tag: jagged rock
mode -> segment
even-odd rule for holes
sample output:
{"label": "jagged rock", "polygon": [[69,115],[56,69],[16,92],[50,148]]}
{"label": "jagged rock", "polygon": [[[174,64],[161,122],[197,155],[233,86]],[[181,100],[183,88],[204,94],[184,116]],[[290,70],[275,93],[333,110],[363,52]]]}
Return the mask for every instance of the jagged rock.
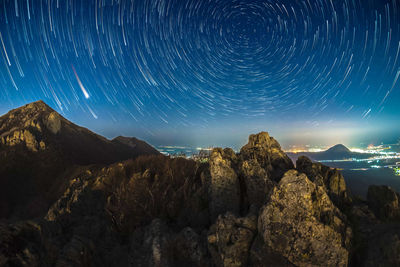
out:
{"label": "jagged rock", "polygon": [[224,215],[219,216],[215,224],[210,227],[208,238],[208,247],[213,259],[214,264],[217,266],[233,267],[234,266],[247,266],[250,247],[257,231],[257,217],[251,214],[246,217],[238,218],[229,212]]}
{"label": "jagged rock", "polygon": [[384,225],[378,229],[374,228],[374,231],[371,233],[367,243],[367,249],[366,249],[364,261],[361,265],[368,267],[400,266],[400,229],[399,225]]}
{"label": "jagged rock", "polygon": [[400,227],[398,223],[388,222],[383,222],[377,219],[372,211],[371,211],[365,203],[356,203],[352,208],[350,214],[354,231],[353,250],[352,266],[366,266],[370,267],[375,266],[400,266]]}
{"label": "jagged rock", "polygon": [[266,200],[269,193],[275,185],[275,182],[270,179],[269,178],[266,170],[262,168],[258,162],[254,160],[246,160],[242,162],[239,168],[240,173],[240,177],[245,186],[246,190],[246,194],[247,200],[249,205],[254,205],[259,208],[263,205]]}
{"label": "jagged rock", "polygon": [[133,237],[131,242],[129,260],[129,266],[153,266],[157,267],[166,266],[166,267],[170,266],[168,260],[168,244],[171,238],[171,234],[170,231],[165,223],[158,219],[154,219],[149,226],[144,229],[138,229],[134,232]]}
{"label": "jagged rock", "polygon": [[185,227],[181,232],[177,234],[172,243],[173,249],[173,266],[193,266],[202,267],[211,266],[207,249],[205,237],[198,235],[191,227]]}
{"label": "jagged rock", "polygon": [[62,220],[67,216],[71,214],[75,217],[103,214],[105,204],[106,203],[105,194],[100,191],[94,190],[91,186],[91,182],[90,180],[91,176],[90,172],[82,173],[82,177],[71,180],[70,185],[65,192],[63,196],[52,205],[48,211],[45,219],[49,221]]}
{"label": "jagged rock", "polygon": [[350,205],[351,199],[349,196],[344,178],[342,174],[336,169],[331,168],[320,163],[313,163],[308,157],[302,156],[297,159],[296,165],[296,169],[300,172],[305,173],[309,179],[319,186],[323,186],[327,192],[332,201],[340,208],[344,208]]}
{"label": "jagged rock", "polygon": [[259,233],[261,234],[266,245],[274,252],[281,255],[297,266],[347,266],[349,255],[348,249],[350,244],[351,233],[351,229],[346,226],[346,217],[335,207],[322,187],[317,186],[308,179],[305,174],[299,174],[296,170],[291,170],[286,173],[272,193],[268,203],[261,209],[258,224]]}
{"label": "jagged rock", "polygon": [[269,177],[273,180],[278,181],[286,171],[294,168],[293,163],[289,157],[283,152],[278,142],[274,138],[270,137],[267,132],[262,132],[257,134],[253,134],[249,136],[249,140],[247,144],[241,148],[240,153],[243,160],[254,160],[258,162],[262,168],[266,170]]}
{"label": "jagged rock", "polygon": [[210,173],[211,177],[210,190],[211,216],[214,220],[219,214],[223,214],[228,211],[238,215],[240,208],[240,187],[238,177],[234,167],[237,159],[233,149],[223,149],[217,148],[212,151],[210,161]]}
{"label": "jagged rock", "polygon": [[275,252],[269,247],[265,244],[262,235],[257,235],[254,241],[250,250],[249,261],[249,266],[254,267],[264,267],[266,266],[279,267],[283,266],[288,267],[296,267],[291,263],[283,256]]}
{"label": "jagged rock", "polygon": [[379,186],[373,185],[369,186],[367,195],[368,205],[378,218],[382,220],[398,220],[400,217],[399,199],[399,195],[391,188],[387,186]]}
{"label": "jagged rock", "polygon": [[205,242],[201,240],[201,237],[190,228],[188,227],[184,229],[178,234],[174,233],[161,219],[154,219],[148,227],[137,229],[133,235],[129,263],[130,261],[130,266],[154,266],[158,267],[171,266],[209,266],[206,247],[204,246]]}

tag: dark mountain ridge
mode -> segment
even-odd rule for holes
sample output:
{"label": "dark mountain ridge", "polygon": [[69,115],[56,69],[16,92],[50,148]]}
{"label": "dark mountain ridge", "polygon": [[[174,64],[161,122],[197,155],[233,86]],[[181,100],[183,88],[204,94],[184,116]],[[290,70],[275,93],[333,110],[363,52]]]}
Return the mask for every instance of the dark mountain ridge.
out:
{"label": "dark mountain ridge", "polygon": [[57,199],[64,190],[67,182],[64,176],[83,166],[91,164],[107,164],[136,157],[140,155],[151,154],[158,154],[157,150],[144,142],[137,139],[130,139],[129,145],[116,139],[111,141],[84,128],[76,125],[65,119],[42,101],[37,101],[11,111],[0,117],[0,203],[7,203],[7,205],[0,205],[0,218],[13,216],[27,218],[44,214],[51,203]]}

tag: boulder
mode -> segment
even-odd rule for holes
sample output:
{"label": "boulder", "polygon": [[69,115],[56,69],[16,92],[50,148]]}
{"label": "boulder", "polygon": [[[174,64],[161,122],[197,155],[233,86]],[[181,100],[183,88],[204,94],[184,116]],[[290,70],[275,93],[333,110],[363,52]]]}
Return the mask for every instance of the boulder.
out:
{"label": "boulder", "polygon": [[249,140],[247,144],[241,148],[240,155],[243,160],[253,160],[259,163],[261,167],[265,169],[269,177],[273,180],[278,181],[286,171],[294,168],[293,163],[289,157],[283,152],[278,142],[274,138],[270,137],[267,132],[261,132],[257,134],[253,134],[249,136]]}
{"label": "boulder", "polygon": [[246,160],[240,163],[239,172],[240,170],[240,178],[244,186],[246,191],[245,195],[247,198],[248,205],[254,205],[259,208],[264,204],[266,200],[269,193],[275,185],[276,183],[269,178],[266,170],[255,160],[251,159],[252,160]]}
{"label": "boulder", "polygon": [[349,195],[343,175],[337,169],[331,168],[322,164],[318,162],[314,163],[308,158],[304,156],[300,156],[296,162],[296,169],[300,172],[306,174],[308,178],[318,186],[323,186],[324,188],[335,205],[342,209],[342,210],[347,207],[351,204],[351,199]]}
{"label": "boulder", "polygon": [[205,245],[205,239],[198,235],[194,230],[189,227],[187,227],[178,233],[176,233],[168,227],[166,223],[159,219],[154,219],[148,226],[139,228],[133,233],[132,238],[129,259],[129,266],[158,266],[162,267],[167,266],[210,266],[209,258],[207,254],[207,249]]}
{"label": "boulder", "polygon": [[164,267],[170,266],[168,259],[168,249],[169,243],[172,237],[172,233],[165,223],[159,219],[154,219],[149,226],[144,229],[137,229],[133,235],[133,238],[131,246],[130,261],[130,266],[152,266],[157,267],[166,266]]}
{"label": "boulder", "polygon": [[186,227],[180,232],[176,235],[172,242],[173,246],[173,254],[172,256],[173,266],[191,266],[202,267],[211,266],[210,258],[208,252],[206,242],[206,235],[198,235],[191,227]]}
{"label": "boulder", "polygon": [[229,212],[219,216],[215,224],[211,226],[208,235],[208,247],[213,259],[215,266],[223,266],[227,267],[242,266],[247,266],[249,253],[250,248],[257,231],[257,217],[251,213],[246,217],[238,218]]}
{"label": "boulder", "polygon": [[369,208],[373,211],[378,218],[384,221],[391,220],[397,220],[400,218],[399,197],[397,193],[391,188],[387,186],[382,186],[372,185],[368,187],[367,198]]}
{"label": "boulder", "polygon": [[273,252],[282,256],[292,263],[297,266],[347,266],[348,262],[350,241],[352,235],[351,230],[346,224],[346,217],[334,205],[326,193],[323,187],[317,186],[307,178],[306,174],[300,174],[295,170],[290,170],[284,176],[279,183],[274,189],[267,204],[260,211],[260,215],[258,221],[258,229],[265,243]]}
{"label": "boulder", "polygon": [[211,177],[210,190],[210,200],[211,216],[213,221],[217,218],[219,214],[223,214],[228,211],[232,212],[234,214],[238,215],[240,208],[240,187],[237,173],[234,168],[237,160],[235,153],[232,149],[225,149],[217,148],[212,151],[209,164],[210,164],[210,173]]}

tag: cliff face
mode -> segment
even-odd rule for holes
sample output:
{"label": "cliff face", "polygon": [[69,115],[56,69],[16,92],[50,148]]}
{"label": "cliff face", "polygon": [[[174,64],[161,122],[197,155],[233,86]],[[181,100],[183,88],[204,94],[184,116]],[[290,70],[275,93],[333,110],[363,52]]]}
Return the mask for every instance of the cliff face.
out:
{"label": "cliff face", "polygon": [[116,141],[110,141],[70,122],[57,113],[43,102],[39,101],[11,111],[0,118],[0,204],[0,218],[32,218],[45,213],[51,203],[55,201],[62,193],[71,175],[82,166],[90,164],[107,164],[145,154],[159,154],[154,148],[137,139],[132,139],[130,145]]}
{"label": "cliff face", "polygon": [[[230,149],[213,149],[208,164],[180,158],[171,158],[160,155],[148,155],[113,164],[82,166],[70,173],[65,192],[53,204],[43,218],[10,224],[0,223],[0,266],[349,266],[396,266],[400,264],[398,257],[399,239],[399,217],[398,194],[386,187],[371,187],[368,202],[353,200],[346,188],[345,182],[339,171],[300,157],[296,169],[276,141],[266,133],[249,136],[249,142],[237,153]],[[62,119],[60,124],[56,123],[48,130],[58,134],[65,129]],[[36,139],[39,143],[37,151],[30,150],[26,143],[18,144],[31,153],[40,153],[40,140]],[[114,141],[132,146],[131,139],[118,138]],[[52,144],[45,140],[46,148]],[[372,244],[379,244],[382,248],[377,248]],[[40,123],[41,128],[49,126]]]}

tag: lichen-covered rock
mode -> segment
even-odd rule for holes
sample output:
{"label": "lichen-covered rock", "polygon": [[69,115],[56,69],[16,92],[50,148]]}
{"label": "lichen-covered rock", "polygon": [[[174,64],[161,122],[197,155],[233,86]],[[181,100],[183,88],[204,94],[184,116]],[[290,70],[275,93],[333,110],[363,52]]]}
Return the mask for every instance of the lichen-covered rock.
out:
{"label": "lichen-covered rock", "polygon": [[400,218],[399,197],[397,193],[391,188],[387,186],[379,186],[373,185],[369,186],[367,195],[368,205],[378,218],[382,220],[399,220]]}
{"label": "lichen-covered rock", "polygon": [[213,219],[217,218],[219,214],[223,214],[228,211],[238,215],[240,207],[240,188],[238,176],[235,170],[236,156],[232,149],[223,149],[217,148],[212,151],[210,161],[210,173],[211,177],[210,190],[211,216]]}
{"label": "lichen-covered rock", "polygon": [[217,266],[231,267],[240,266],[247,266],[250,247],[257,231],[257,217],[251,213],[246,217],[238,218],[231,213],[227,213],[219,216],[215,224],[210,227],[208,238],[208,247],[213,259],[214,264]]}
{"label": "lichen-covered rock", "polygon": [[286,171],[294,168],[293,163],[289,157],[283,152],[278,142],[274,138],[270,137],[267,132],[262,132],[257,134],[253,134],[249,136],[249,140],[247,144],[240,149],[240,154],[243,160],[254,160],[258,162],[262,168],[266,170],[269,177],[273,180],[278,181]]}
{"label": "lichen-covered rock", "polygon": [[310,180],[319,186],[323,186],[324,188],[335,205],[342,209],[350,205],[351,201],[346,185],[343,175],[336,169],[331,168],[320,163],[313,163],[308,157],[302,156],[297,159],[296,165],[296,169],[300,172],[305,173]]}
{"label": "lichen-covered rock", "polygon": [[269,178],[266,169],[265,171],[255,159],[242,161],[239,168],[240,173],[240,177],[245,186],[246,190],[246,194],[247,200],[249,205],[254,205],[259,208],[263,205],[266,200],[269,193],[276,183]]}
{"label": "lichen-covered rock", "polygon": [[268,203],[261,209],[258,224],[259,232],[262,236],[266,245],[276,253],[281,255],[297,266],[347,266],[349,255],[348,249],[350,244],[351,233],[351,229],[346,226],[346,218],[334,205],[322,187],[317,186],[308,179],[305,174],[299,174],[295,169],[287,172],[281,180],[278,186],[272,192]]}

